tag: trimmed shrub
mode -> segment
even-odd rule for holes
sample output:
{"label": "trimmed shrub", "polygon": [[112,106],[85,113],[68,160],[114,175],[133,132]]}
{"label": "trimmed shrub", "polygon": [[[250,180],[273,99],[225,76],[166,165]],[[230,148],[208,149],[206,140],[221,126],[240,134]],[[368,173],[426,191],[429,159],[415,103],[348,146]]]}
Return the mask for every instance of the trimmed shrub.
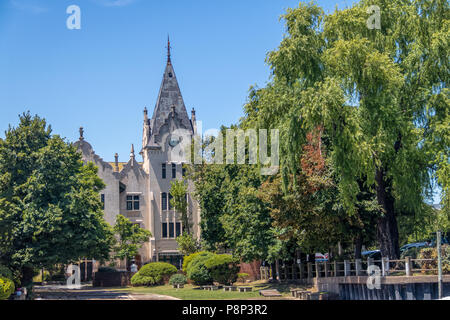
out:
{"label": "trimmed shrub", "polygon": [[5,266],[1,265],[0,266],[0,277],[4,277],[7,278],[11,280],[13,279],[13,275],[11,270]]}
{"label": "trimmed shrub", "polygon": [[137,273],[131,277],[131,285],[134,286],[149,286],[157,284],[158,280],[160,281],[160,278],[157,277],[143,276]]}
{"label": "trimmed shrub", "polygon": [[208,254],[210,253],[206,251],[199,251],[201,252],[197,252],[184,257],[183,260],[182,269],[185,274],[187,274],[189,265],[193,260],[194,259],[198,256]]}
{"label": "trimmed shrub", "polygon": [[235,258],[230,255],[226,254],[222,254],[218,255],[216,254],[205,261],[205,266],[210,272],[211,278],[212,276],[213,281],[217,282],[221,284],[231,284],[235,282],[237,278],[237,274],[240,269],[237,262]]}
{"label": "trimmed shrub", "polygon": [[237,276],[238,281],[244,282],[249,276],[249,274],[247,273],[238,273]]}
{"label": "trimmed shrub", "polygon": [[215,255],[210,252],[203,252],[203,253],[196,255],[188,265],[187,268],[187,276],[194,284],[199,285],[203,285],[210,284],[214,281],[210,273],[210,270],[205,266],[205,262]]}
{"label": "trimmed shrub", "polygon": [[135,286],[143,285],[147,286],[152,285],[162,284],[169,279],[169,277],[177,272],[177,268],[169,263],[159,262],[155,262],[144,265],[131,279],[131,284]]}
{"label": "trimmed shrub", "polygon": [[8,299],[15,289],[14,283],[12,280],[5,277],[0,277],[0,300],[4,300]]}
{"label": "trimmed shrub", "polygon": [[185,275],[181,274],[176,274],[172,275],[169,281],[169,284],[172,285],[183,285],[187,283],[187,279]]}

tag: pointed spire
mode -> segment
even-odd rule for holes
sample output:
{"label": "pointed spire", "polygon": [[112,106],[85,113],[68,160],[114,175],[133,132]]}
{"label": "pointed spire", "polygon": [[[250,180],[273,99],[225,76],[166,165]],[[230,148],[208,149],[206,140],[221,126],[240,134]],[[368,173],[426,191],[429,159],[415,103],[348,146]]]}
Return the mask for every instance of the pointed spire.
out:
{"label": "pointed spire", "polygon": [[79,138],[80,141],[84,140],[84,136],[82,135],[84,135],[84,131],[83,127],[80,127],[79,130],[80,137]]}
{"label": "pointed spire", "polygon": [[168,34],[167,54],[167,63],[170,64],[171,64],[171,54],[170,50],[171,48],[170,43],[170,39]]}

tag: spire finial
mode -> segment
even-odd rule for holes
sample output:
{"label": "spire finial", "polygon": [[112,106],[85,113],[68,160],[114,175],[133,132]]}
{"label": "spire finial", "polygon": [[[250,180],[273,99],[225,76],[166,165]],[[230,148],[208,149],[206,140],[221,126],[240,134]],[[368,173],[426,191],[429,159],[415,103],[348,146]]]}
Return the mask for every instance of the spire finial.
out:
{"label": "spire finial", "polygon": [[135,154],[134,153],[134,144],[132,144],[131,147],[130,157],[133,158],[134,158]]}
{"label": "spire finial", "polygon": [[170,50],[171,48],[170,43],[170,39],[168,34],[167,54],[167,63],[169,63],[170,65],[171,61],[171,55]]}
{"label": "spire finial", "polygon": [[83,127],[80,127],[79,130],[80,137],[79,138],[80,141],[84,140],[83,134],[84,136],[84,131]]}

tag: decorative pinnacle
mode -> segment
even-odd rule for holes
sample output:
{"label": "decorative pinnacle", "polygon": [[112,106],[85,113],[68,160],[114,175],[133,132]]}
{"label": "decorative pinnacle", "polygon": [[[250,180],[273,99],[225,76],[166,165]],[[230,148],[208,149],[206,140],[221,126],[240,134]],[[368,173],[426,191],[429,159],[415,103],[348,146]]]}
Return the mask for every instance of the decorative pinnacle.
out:
{"label": "decorative pinnacle", "polygon": [[79,138],[80,141],[84,140],[83,133],[84,135],[84,131],[83,127],[80,127],[79,130],[80,137]]}
{"label": "decorative pinnacle", "polygon": [[168,38],[167,53],[167,63],[170,64],[171,62],[171,54],[170,50],[171,48],[170,43],[170,39],[168,34]]}
{"label": "decorative pinnacle", "polygon": [[131,148],[130,157],[133,158],[134,158],[135,154],[134,153],[134,146],[132,143]]}

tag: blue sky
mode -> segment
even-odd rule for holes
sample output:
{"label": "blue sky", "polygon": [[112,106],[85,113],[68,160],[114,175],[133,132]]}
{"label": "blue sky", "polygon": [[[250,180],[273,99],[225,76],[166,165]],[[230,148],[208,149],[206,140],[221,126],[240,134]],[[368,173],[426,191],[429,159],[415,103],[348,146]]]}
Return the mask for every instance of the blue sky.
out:
{"label": "blue sky", "polygon": [[[198,120],[202,120],[204,130],[236,123],[243,114],[242,109],[250,85],[264,86],[269,76],[269,69],[265,62],[266,53],[277,47],[285,30],[279,19],[285,8],[298,6],[298,0],[263,0],[227,1],[179,0],[165,1],[130,0],[0,0],[0,136],[3,137],[9,123],[17,124],[18,114],[27,110],[46,118],[55,132],[71,141],[77,140],[79,126],[85,127],[85,136],[98,154],[111,162],[118,151],[120,161],[128,161],[131,142],[140,147],[144,105],[152,114],[165,66],[167,34],[171,34],[172,60],[188,112],[195,106]],[[74,3],[81,8],[81,30],[68,30],[66,8]],[[337,3],[341,9],[347,5],[346,1],[317,1],[326,10],[333,10]]]}

